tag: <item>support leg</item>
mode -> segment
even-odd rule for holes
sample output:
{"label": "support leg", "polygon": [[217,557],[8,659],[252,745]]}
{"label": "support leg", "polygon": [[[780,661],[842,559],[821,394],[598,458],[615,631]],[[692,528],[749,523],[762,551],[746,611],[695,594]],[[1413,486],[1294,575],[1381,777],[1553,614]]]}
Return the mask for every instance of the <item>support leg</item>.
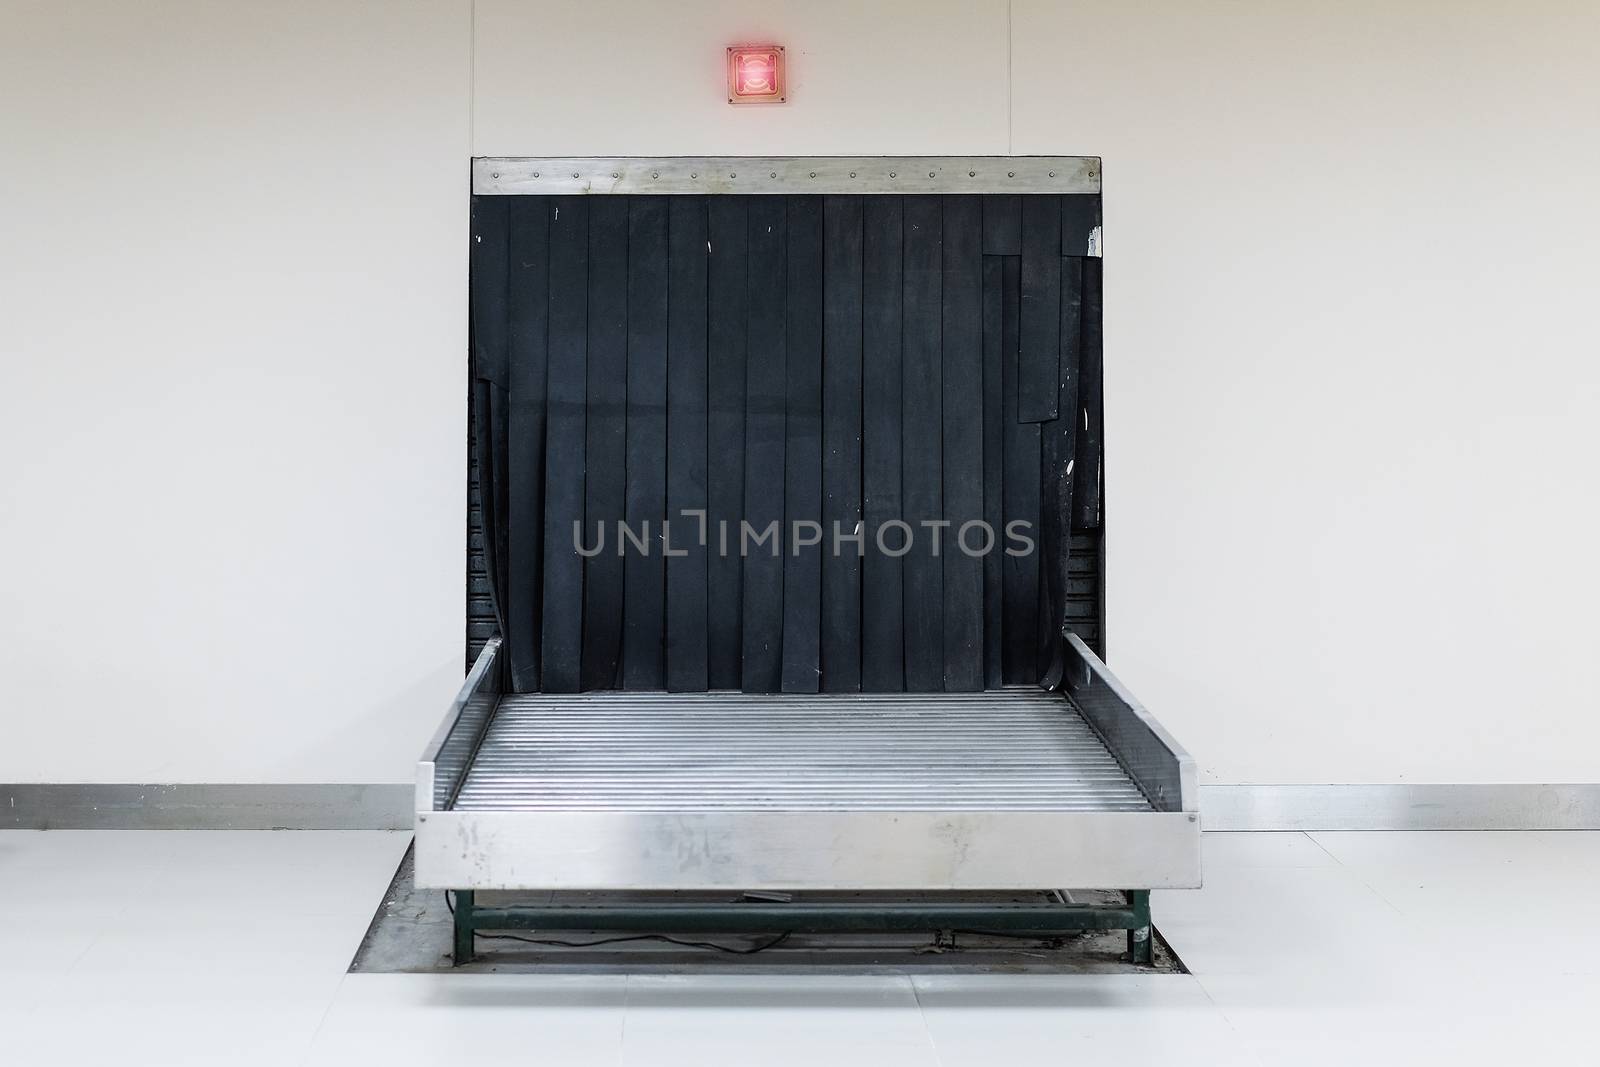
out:
{"label": "support leg", "polygon": [[457,891],[453,894],[455,903],[454,911],[453,965],[458,966],[473,962],[475,955],[475,945],[473,920],[474,906],[474,893],[470,891]]}
{"label": "support leg", "polygon": [[1134,965],[1149,966],[1153,961],[1153,947],[1152,928],[1150,922],[1150,890],[1131,890],[1126,893],[1129,904],[1136,916],[1136,925],[1128,931],[1127,938],[1130,960]]}

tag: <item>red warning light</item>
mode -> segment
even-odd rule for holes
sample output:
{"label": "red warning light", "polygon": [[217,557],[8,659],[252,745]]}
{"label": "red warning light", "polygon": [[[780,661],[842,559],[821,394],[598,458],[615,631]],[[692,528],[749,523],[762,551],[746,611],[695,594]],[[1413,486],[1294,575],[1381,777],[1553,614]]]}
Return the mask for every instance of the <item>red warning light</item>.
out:
{"label": "red warning light", "polygon": [[779,103],[785,101],[784,50],[782,46],[766,45],[762,46],[740,46],[728,48],[728,99],[730,103]]}

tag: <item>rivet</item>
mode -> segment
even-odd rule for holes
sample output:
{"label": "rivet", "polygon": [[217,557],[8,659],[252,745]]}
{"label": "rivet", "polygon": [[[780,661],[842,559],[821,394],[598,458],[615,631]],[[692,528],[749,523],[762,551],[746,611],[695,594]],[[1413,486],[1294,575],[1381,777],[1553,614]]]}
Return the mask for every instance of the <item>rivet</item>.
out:
{"label": "rivet", "polygon": [[500,175],[496,172],[491,174],[492,179],[498,179]]}
{"label": "rivet", "polygon": [[659,172],[652,172],[652,179],[659,179]]}
{"label": "rivet", "polygon": [[613,172],[611,176],[613,179],[617,179],[620,175],[616,172]]}
{"label": "rivet", "polygon": [[575,179],[579,178],[580,176],[578,172],[573,172],[572,177]]}
{"label": "rivet", "polygon": [[736,178],[737,174],[734,172],[730,172],[730,178]]}
{"label": "rivet", "polygon": [[777,177],[776,172],[771,172],[770,175],[771,178],[775,178]]}
{"label": "rivet", "polygon": [[810,177],[814,179],[817,175],[816,176],[816,172],[810,172]]}
{"label": "rivet", "polygon": [[533,173],[533,177],[537,178],[540,177],[540,172],[536,171],[534,172]]}
{"label": "rivet", "polygon": [[1057,175],[1055,171],[1050,171],[1049,173],[1049,177],[1053,178]]}
{"label": "rivet", "polygon": [[930,177],[928,178],[933,178],[936,176],[934,172],[929,172],[928,176]]}
{"label": "rivet", "polygon": [[890,171],[889,176],[892,179],[897,177],[895,176],[897,176],[895,172],[891,172]]}
{"label": "rivet", "polygon": [[850,178],[854,178],[856,177],[856,173],[854,172],[850,172],[849,175]]}
{"label": "rivet", "polygon": [[691,174],[691,178],[696,180],[698,176],[697,173],[692,172]]}
{"label": "rivet", "polygon": [[975,177],[975,171],[969,171],[969,177]]}
{"label": "rivet", "polygon": [[1014,177],[1014,172],[1008,172],[1008,177]]}

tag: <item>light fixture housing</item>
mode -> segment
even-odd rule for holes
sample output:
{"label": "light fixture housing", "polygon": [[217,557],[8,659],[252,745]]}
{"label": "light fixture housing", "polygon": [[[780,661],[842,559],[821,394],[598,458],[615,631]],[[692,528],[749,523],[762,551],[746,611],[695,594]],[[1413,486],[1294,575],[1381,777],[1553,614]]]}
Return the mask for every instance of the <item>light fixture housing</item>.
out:
{"label": "light fixture housing", "polygon": [[778,45],[743,45],[727,47],[727,94],[729,104],[786,103],[785,49]]}

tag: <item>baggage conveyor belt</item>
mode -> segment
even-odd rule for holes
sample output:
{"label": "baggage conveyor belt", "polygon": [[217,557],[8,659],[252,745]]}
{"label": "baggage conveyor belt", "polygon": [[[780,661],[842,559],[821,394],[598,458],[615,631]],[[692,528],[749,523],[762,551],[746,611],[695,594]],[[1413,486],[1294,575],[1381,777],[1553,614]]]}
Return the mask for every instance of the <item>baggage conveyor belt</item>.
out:
{"label": "baggage conveyor belt", "polygon": [[502,697],[453,805],[455,811],[622,810],[645,806],[655,810],[1044,810],[1078,812],[1151,811],[1150,803],[1077,710],[1057,695],[1033,688],[971,694],[797,695],[594,693],[568,696],[524,695]]}
{"label": "baggage conveyor belt", "polygon": [[[475,929],[767,930],[964,927],[997,930],[1126,928],[1137,960],[1139,930],[1148,931],[1148,889],[1199,886],[1199,827],[1193,762],[1078,638],[1072,637],[1062,691],[1012,688],[976,693],[779,695],[628,693],[502,695],[499,640],[489,641],[418,767],[415,864],[417,886],[455,891],[458,963],[471,958]],[[1032,905],[665,904],[606,907],[486,907],[474,903],[474,890],[667,892],[836,891],[916,893],[1068,889],[1126,889],[1127,909]]]}

